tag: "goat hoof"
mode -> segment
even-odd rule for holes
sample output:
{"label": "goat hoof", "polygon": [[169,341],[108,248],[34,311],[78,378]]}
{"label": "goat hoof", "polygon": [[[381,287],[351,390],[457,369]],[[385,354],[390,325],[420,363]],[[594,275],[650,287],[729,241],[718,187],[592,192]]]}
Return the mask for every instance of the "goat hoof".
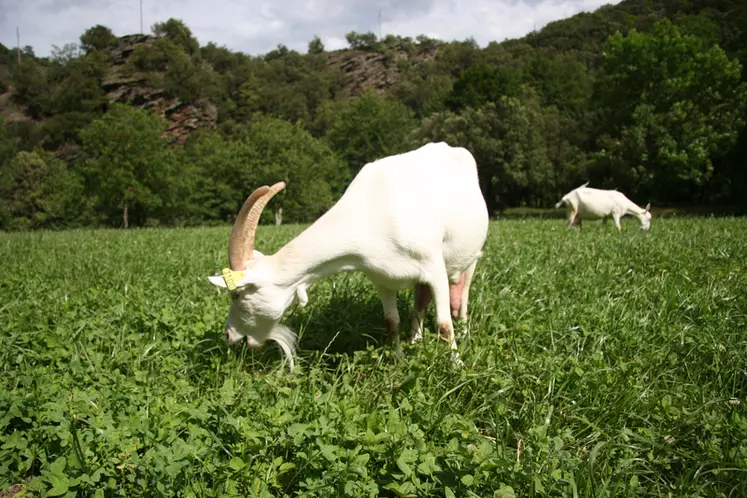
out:
{"label": "goat hoof", "polygon": [[464,367],[464,363],[460,358],[459,353],[456,351],[452,351],[450,354],[451,361],[454,367],[458,368],[462,368]]}

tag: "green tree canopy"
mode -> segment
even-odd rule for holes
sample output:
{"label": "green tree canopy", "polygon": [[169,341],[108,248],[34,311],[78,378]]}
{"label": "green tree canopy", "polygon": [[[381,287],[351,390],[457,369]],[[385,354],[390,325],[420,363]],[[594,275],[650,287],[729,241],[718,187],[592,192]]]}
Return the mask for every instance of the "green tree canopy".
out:
{"label": "green tree canopy", "polygon": [[19,64],[17,64],[12,75],[12,82],[15,89],[13,97],[16,102],[25,105],[28,115],[35,118],[41,118],[50,108],[50,96],[47,69],[43,67],[30,58],[24,57]]}
{"label": "green tree canopy", "polygon": [[369,51],[377,49],[377,37],[373,32],[359,33],[352,31],[345,35],[351,49]]}
{"label": "green tree canopy", "polygon": [[115,44],[117,40],[117,38],[109,28],[100,24],[86,30],[80,37],[81,48],[87,52],[90,52],[94,50],[103,50]]}
{"label": "green tree canopy", "polygon": [[157,217],[169,197],[169,180],[174,174],[174,159],[162,137],[167,122],[150,112],[115,103],[107,114],[93,122],[81,131],[82,145],[86,158],[84,169],[87,189],[93,196],[95,205],[104,217],[103,222],[118,225],[119,221],[127,219],[134,224],[144,224],[149,217]]}
{"label": "green tree canopy", "polygon": [[488,102],[496,102],[503,96],[514,96],[519,93],[521,82],[521,76],[517,71],[511,68],[497,67],[482,63],[470,65],[465,71],[463,71],[454,83],[452,91],[447,100],[447,105],[453,110],[462,109],[468,107],[478,108]]}
{"label": "green tree canopy", "polygon": [[406,151],[408,147],[408,137],[416,125],[410,110],[399,102],[385,98],[373,92],[368,92],[358,98],[345,101],[335,114],[325,138],[332,148],[347,164],[352,174],[356,173],[367,163],[389,155]]}
{"label": "green tree canopy", "polygon": [[625,38],[619,33],[610,38],[605,48],[603,77],[598,84],[598,97],[602,110],[601,126],[608,135],[600,140],[603,149],[599,155],[599,164],[604,173],[614,175],[618,180],[660,200],[692,200],[699,188],[709,180],[713,172],[712,160],[733,144],[743,123],[740,118],[747,98],[747,86],[740,81],[741,65],[735,60],[730,60],[717,45],[704,50],[699,39],[693,36],[684,36],[668,21],[657,23],[651,35],[631,31]]}
{"label": "green tree canopy", "polygon": [[17,140],[9,134],[5,121],[1,115],[0,118],[0,167],[9,161],[15,154],[17,146]]}
{"label": "green tree canopy", "polygon": [[256,187],[284,181],[288,184],[284,194],[277,196],[266,209],[268,218],[278,209],[283,208],[283,220],[295,222],[306,222],[311,221],[328,209],[347,183],[347,171],[341,161],[325,143],[313,137],[301,127],[276,118],[260,118],[247,129],[237,130],[237,138],[223,137],[216,133],[205,136],[189,148],[188,153],[191,160],[195,163],[200,175],[196,189],[194,203],[203,207],[205,216],[231,221],[246,198]]}
{"label": "green tree canopy", "polygon": [[199,53],[199,44],[197,40],[192,34],[191,30],[186,26],[182,20],[171,18],[166,21],[161,23],[155,23],[151,29],[154,34],[165,37],[184,49],[187,54],[194,55]]}
{"label": "green tree canopy", "polygon": [[308,54],[319,54],[325,52],[325,47],[323,43],[319,37],[315,36],[308,44]]}
{"label": "green tree canopy", "polygon": [[[69,224],[74,221],[76,214],[73,209],[80,211],[80,184],[78,178],[68,170],[64,162],[43,151],[20,151],[11,160],[0,165],[0,227],[5,229],[20,230],[54,226],[56,223]],[[78,206],[73,206],[74,201],[78,202]]]}

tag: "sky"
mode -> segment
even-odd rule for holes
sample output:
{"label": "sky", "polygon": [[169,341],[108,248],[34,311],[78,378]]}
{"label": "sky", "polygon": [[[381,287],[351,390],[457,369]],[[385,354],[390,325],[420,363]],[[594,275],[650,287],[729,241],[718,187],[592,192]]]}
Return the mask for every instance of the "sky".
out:
{"label": "sky", "polygon": [[[569,17],[581,11],[593,11],[604,4],[617,4],[620,0],[292,0],[143,0],[143,32],[149,32],[152,24],[172,18],[182,19],[202,45],[211,42],[253,55],[266,53],[281,44],[305,54],[309,42],[315,35],[320,37],[328,51],[348,47],[344,36],[351,31],[379,33],[379,11],[381,15],[381,33],[415,37],[420,34],[446,41],[463,40],[473,37],[482,48],[490,42],[520,37],[553,21]],[[48,56],[54,44],[59,47],[71,42],[78,43],[80,35],[88,28],[98,24],[106,25],[118,36],[140,32],[140,0],[0,0],[0,42],[9,47],[16,47],[16,27],[20,29],[21,46],[31,45],[38,56]]]}

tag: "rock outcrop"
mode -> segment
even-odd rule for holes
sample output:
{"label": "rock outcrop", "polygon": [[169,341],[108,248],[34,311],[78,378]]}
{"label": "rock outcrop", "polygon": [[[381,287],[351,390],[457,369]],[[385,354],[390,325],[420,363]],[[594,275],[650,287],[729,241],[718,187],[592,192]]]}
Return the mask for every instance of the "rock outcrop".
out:
{"label": "rock outcrop", "polygon": [[363,52],[348,50],[343,50],[329,53],[328,65],[338,68],[343,74],[345,78],[344,86],[346,95],[354,96],[372,90],[381,93],[386,93],[400,78],[402,74],[398,67],[399,61],[409,61],[409,65],[416,65],[424,61],[434,59],[436,55],[436,50],[412,56],[403,49],[394,48],[383,53],[377,51]]}
{"label": "rock outcrop", "polygon": [[150,110],[171,122],[164,134],[172,144],[184,144],[191,132],[199,128],[214,128],[217,121],[217,109],[213,103],[206,101],[188,103],[167,95],[163,89],[152,87],[149,83],[147,74],[134,72],[126,62],[139,45],[150,43],[156,39],[153,35],[131,35],[120,38],[118,45],[108,51],[111,67],[101,83],[109,103],[118,102],[127,103],[135,107]]}

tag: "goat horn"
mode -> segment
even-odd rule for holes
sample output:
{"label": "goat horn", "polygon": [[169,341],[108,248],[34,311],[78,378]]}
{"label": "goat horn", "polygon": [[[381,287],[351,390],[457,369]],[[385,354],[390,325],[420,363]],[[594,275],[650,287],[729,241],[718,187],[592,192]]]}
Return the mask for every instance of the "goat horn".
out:
{"label": "goat horn", "polygon": [[267,203],[274,195],[285,187],[285,182],[278,182],[271,187],[263,186],[255,190],[247,199],[238,214],[232,230],[229,246],[229,265],[232,270],[240,271],[246,269],[246,261],[252,258],[254,247],[255,234],[261,213]]}

